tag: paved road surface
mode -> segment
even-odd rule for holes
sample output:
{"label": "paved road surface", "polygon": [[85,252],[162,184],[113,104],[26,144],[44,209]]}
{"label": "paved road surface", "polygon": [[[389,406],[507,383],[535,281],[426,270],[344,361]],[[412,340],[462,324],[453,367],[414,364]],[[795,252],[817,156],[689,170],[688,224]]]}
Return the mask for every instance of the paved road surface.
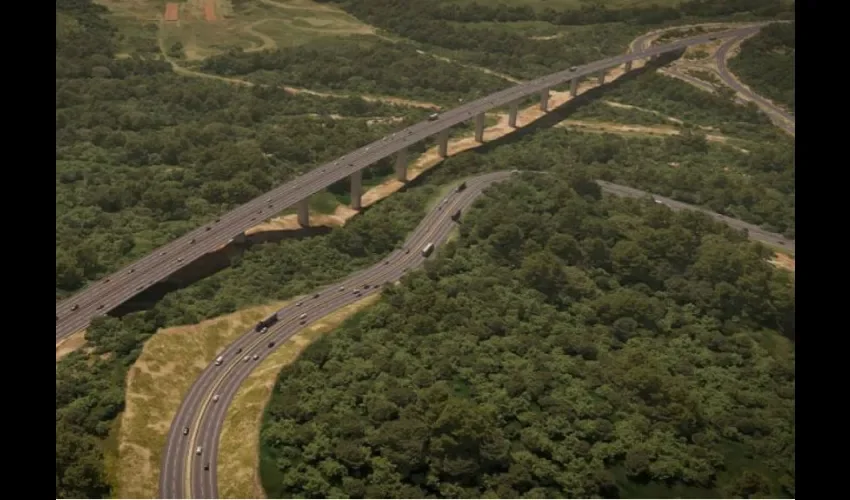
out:
{"label": "paved road surface", "polygon": [[[453,193],[424,219],[402,250],[396,251],[378,265],[350,277],[278,312],[280,321],[263,334],[248,332],[222,352],[224,362],[221,366],[209,365],[190,389],[173,420],[163,457],[159,491],[163,498],[217,498],[216,462],[220,435],[227,409],[239,387],[258,363],[283,342],[307,324],[379,290],[382,284],[395,282],[408,270],[426,260],[419,252],[427,242],[443,242],[454,226],[449,216],[459,208],[464,209],[489,185],[508,177],[510,173],[500,172],[479,177],[469,181],[466,191]],[[521,97],[569,80],[576,74],[591,74],[620,63],[671,51],[719,37],[746,35],[756,31],[759,27],[749,27],[718,34],[707,34],[649,50],[584,66],[574,73],[562,72],[497,93],[443,114],[438,121],[421,123],[383,139],[330,165],[319,168],[274,191],[295,203],[322,182],[331,183],[346,177],[364,165],[375,161],[454,124],[462,122],[489,108],[509,103]],[[695,208],[735,227],[749,229],[751,238],[793,250],[793,242],[749,224],[666,198],[655,196],[656,200],[675,210]],[[647,196],[646,192],[600,181],[604,191],[621,196]],[[257,199],[251,207],[262,206],[263,200]],[[202,446],[201,456],[194,453],[196,446]],[[218,395],[220,399],[213,403],[213,395]],[[183,435],[184,428],[188,428],[188,435]],[[361,292],[355,296],[354,288]]]}
{"label": "paved road surface", "polygon": [[93,318],[104,314],[203,255],[216,250],[248,229],[334,183],[347,178],[359,170],[452,126],[465,122],[490,109],[513,103],[524,97],[565,83],[577,77],[591,75],[624,63],[679,50],[688,46],[704,43],[710,39],[751,34],[758,30],[760,26],[749,26],[744,28],[696,36],[671,43],[594,62],[579,67],[574,71],[567,70],[514,86],[442,113],[436,121],[424,121],[383,138],[309,172],[231,211],[217,219],[154,251],[145,257],[101,280],[90,285],[75,295],[56,304],[56,341],[87,327]]}
{"label": "paved road surface", "polygon": [[[221,366],[209,365],[191,388],[172,423],[163,459],[160,481],[160,495],[164,498],[218,498],[216,463],[220,436],[227,410],[238,389],[257,364],[273,351],[267,344],[273,340],[275,348],[304,327],[300,323],[303,313],[308,324],[378,291],[383,284],[395,282],[410,269],[420,265],[425,259],[419,252],[427,242],[442,243],[455,225],[449,217],[458,209],[465,211],[487,187],[511,176],[505,171],[480,176],[467,182],[467,190],[452,193],[423,220],[403,248],[369,269],[355,274],[340,283],[327,287],[318,292],[318,297],[311,295],[278,311],[281,321],[264,334],[249,331],[225,349],[222,355],[226,361]],[[597,181],[605,192],[616,196],[637,197],[650,197],[674,210],[688,209],[703,212],[738,229],[747,229],[751,239],[773,245],[780,245],[794,252],[794,242],[774,233],[769,233],[751,224],[644,191],[603,181]],[[199,457],[193,452],[198,445],[204,449]],[[220,398],[218,402],[211,402],[216,393]],[[188,436],[182,435],[185,427],[189,428]],[[210,464],[209,470],[204,470],[204,464]],[[252,359],[255,354],[259,354],[259,360]],[[355,296],[354,289],[362,292]]]}
{"label": "paved road surface", "polygon": [[729,56],[729,51],[739,42],[753,34],[741,34],[730,39],[723,43],[717,51],[715,55],[719,75],[723,82],[748,100],[753,102],[779,127],[793,136],[795,133],[795,118],[790,114],[772,103],[768,100],[751,91],[738,80],[729,70],[727,64]]}
{"label": "paved road surface", "polygon": [[[378,292],[382,286],[397,281],[409,270],[422,264],[426,258],[421,255],[421,249],[430,241],[438,245],[446,239],[456,224],[450,218],[458,209],[466,210],[487,187],[510,176],[511,172],[497,172],[483,175],[467,181],[467,188],[459,192],[454,191],[425,217],[401,249],[396,251],[371,268],[354,274],[341,282],[318,291],[318,298],[311,294],[297,302],[278,311],[280,321],[263,334],[249,331],[222,352],[225,361],[221,366],[209,365],[190,389],[173,420],[163,458],[160,480],[160,495],[164,498],[217,498],[216,461],[220,434],[227,409],[240,386],[258,363],[274,350],[267,346],[273,340],[275,349],[302,328],[302,318],[308,324],[320,319],[340,308],[360,300],[364,297]],[[193,453],[197,446],[203,446],[202,456]],[[221,395],[218,402],[210,401],[215,394]],[[182,430],[189,426],[189,434],[184,436]],[[206,463],[210,464],[210,470],[203,470]],[[252,359],[255,354],[260,355],[258,360]]]}
{"label": "paved road surface", "polygon": [[764,243],[771,246],[784,248],[793,253],[795,252],[795,241],[787,238],[780,234],[766,231],[758,226],[692,205],[637,189],[603,181],[597,181],[603,191],[617,196],[634,197],[643,197],[652,196],[659,203],[663,204],[676,211],[683,210],[692,210],[702,212],[723,223],[740,230],[746,229],[750,239]]}

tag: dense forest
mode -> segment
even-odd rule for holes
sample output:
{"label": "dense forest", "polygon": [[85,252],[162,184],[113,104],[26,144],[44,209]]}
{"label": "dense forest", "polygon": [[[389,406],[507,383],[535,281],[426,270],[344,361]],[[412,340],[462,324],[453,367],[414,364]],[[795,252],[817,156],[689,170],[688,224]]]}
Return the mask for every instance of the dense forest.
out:
{"label": "dense forest", "polygon": [[[416,42],[453,51],[463,60],[522,78],[535,77],[623,52],[631,39],[659,24],[702,22],[718,19],[729,20],[729,16],[742,15],[739,20],[793,16],[794,4],[784,5],[778,0],[694,0],[683,2],[676,8],[657,6],[630,8],[607,8],[599,3],[560,11],[549,8],[535,10],[527,5],[509,5],[505,3],[465,2],[459,4],[450,0],[423,2],[404,0],[316,0],[322,3],[334,3],[367,23]],[[510,23],[534,21],[571,28],[558,31],[560,37],[543,40],[530,38],[515,31]]]}
{"label": "dense forest", "polygon": [[793,497],[795,493],[795,378],[793,338],[795,302],[791,275],[770,267],[764,249],[700,214],[670,211],[647,200],[601,199],[599,188],[579,170],[563,168],[556,179],[539,175],[496,187],[463,220],[460,239],[444,246],[426,266],[387,291],[379,304],[310,347],[280,375],[261,430],[263,483],[270,498],[450,498],[727,497]]}
{"label": "dense forest", "polygon": [[729,60],[729,67],[743,82],[751,86],[754,91],[793,112],[795,108],[795,23],[776,23],[766,27],[757,34],[743,42],[739,54]]}
{"label": "dense forest", "polygon": [[[422,119],[427,112],[367,102],[359,98],[325,99],[260,87],[250,88],[172,74],[169,64],[143,53],[115,59],[115,30],[106,20],[104,8],[87,0],[57,0],[56,105],[57,145],[56,295],[62,297],[263,190],[384,134],[392,127],[368,121],[377,117],[401,117],[392,129]],[[195,322],[255,304],[290,298],[376,262],[393,249],[418,222],[438,186],[476,172],[508,168],[552,169],[560,165],[588,165],[588,174],[677,196],[793,234],[793,166],[785,149],[774,147],[766,127],[744,108],[719,108],[688,93],[687,86],[676,81],[661,98],[639,85],[619,87],[618,99],[655,103],[665,112],[690,114],[694,123],[726,123],[743,136],[764,142],[747,157],[705,142],[699,134],[659,141],[598,136],[550,129],[496,143],[486,149],[450,159],[421,185],[384,201],[329,235],[255,246],[224,271],[168,295],[149,310],[117,318],[98,318],[87,331],[88,348],[66,356],[56,367],[56,498],[100,498],[112,495],[107,470],[114,419],[123,408],[125,375],[149,337],[162,327]],[[470,87],[496,85],[502,80],[477,77],[455,66],[455,85],[415,65],[395,68],[420,79],[423,94],[438,88],[453,96],[469,95]],[[367,66],[344,86],[329,76],[324,86],[377,92],[403,74],[374,73]],[[318,67],[330,65],[316,46],[307,46],[304,53],[316,56],[317,65],[308,67],[299,53],[264,54],[259,61],[280,61],[281,57],[320,78]],[[358,46],[333,52],[334,57],[356,57],[366,49],[379,58],[394,52],[382,45]],[[251,56],[229,54],[218,60],[253,68]],[[595,59],[594,51],[620,52],[624,44],[619,41],[584,50]],[[367,177],[388,172],[392,165],[382,163],[367,173]],[[541,72],[558,57],[535,61]],[[597,35],[621,30],[615,25],[598,28]],[[683,170],[669,170],[669,161],[682,161]],[[745,480],[761,489],[759,476],[747,476]],[[260,79],[279,71],[252,73]],[[672,105],[665,104],[670,95],[678,96]]]}
{"label": "dense forest", "polygon": [[459,99],[475,99],[513,85],[504,79],[482,72],[469,69],[416,52],[408,45],[395,44],[374,37],[352,36],[345,43],[324,41],[284,49],[246,54],[238,50],[206,59],[201,66],[202,71],[227,76],[244,76],[253,81],[357,92],[361,94],[381,94],[425,100],[446,105],[456,105]]}

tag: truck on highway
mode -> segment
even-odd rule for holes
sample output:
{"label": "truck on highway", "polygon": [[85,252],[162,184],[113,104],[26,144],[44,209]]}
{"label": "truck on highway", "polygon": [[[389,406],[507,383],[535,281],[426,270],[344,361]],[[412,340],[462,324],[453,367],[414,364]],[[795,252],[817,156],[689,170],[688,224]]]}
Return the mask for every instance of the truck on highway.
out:
{"label": "truck on highway", "polygon": [[428,242],[423,248],[421,252],[424,257],[428,257],[433,251],[435,247],[433,242]]}
{"label": "truck on highway", "polygon": [[278,317],[277,313],[273,313],[272,315],[264,319],[257,323],[255,327],[255,332],[261,332],[267,329],[278,321]]}
{"label": "truck on highway", "polygon": [[462,210],[460,209],[458,209],[455,213],[451,215],[451,219],[456,222],[459,221],[460,218],[462,214]]}

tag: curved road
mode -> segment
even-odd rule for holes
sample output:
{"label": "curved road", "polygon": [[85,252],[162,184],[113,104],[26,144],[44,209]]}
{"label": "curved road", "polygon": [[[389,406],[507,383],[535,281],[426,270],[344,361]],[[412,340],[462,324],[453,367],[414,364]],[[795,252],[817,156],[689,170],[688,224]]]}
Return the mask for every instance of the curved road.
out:
{"label": "curved road", "polygon": [[576,78],[592,75],[627,62],[656,56],[706,42],[711,39],[749,35],[759,30],[761,26],[749,26],[744,28],[700,35],[671,43],[594,62],[579,67],[574,71],[566,70],[511,87],[445,112],[433,121],[424,121],[383,138],[309,172],[260,196],[156,250],[130,265],[90,285],[75,295],[56,304],[56,341],[87,327],[93,318],[104,314],[203,255],[218,249],[248,229],[334,183],[344,179],[374,163],[453,126],[469,120],[493,108],[512,104],[527,96],[564,84]]}
{"label": "curved road", "polygon": [[755,33],[738,35],[724,42],[715,54],[718,71],[720,77],[725,84],[733,89],[747,100],[754,102],[776,125],[793,136],[795,133],[795,118],[787,112],[775,105],[771,102],[755,93],[745,86],[734,76],[728,68],[727,63],[729,57],[728,53],[734,46]]}
{"label": "curved road", "polygon": [[[427,215],[405,243],[403,249],[396,251],[371,268],[354,274],[342,281],[307,296],[277,312],[280,321],[263,334],[250,330],[220,353],[225,362],[220,366],[211,363],[202,373],[186,395],[172,423],[163,457],[159,486],[161,498],[218,498],[216,464],[219,440],[227,409],[240,386],[259,362],[274,350],[268,346],[271,341],[276,348],[306,325],[320,319],[335,310],[358,301],[364,297],[378,292],[380,288],[398,280],[411,268],[421,265],[425,259],[420,250],[429,242],[440,244],[448,237],[454,227],[451,217],[458,209],[465,211],[487,187],[510,176],[511,172],[497,172],[480,176],[467,181],[467,189],[460,191],[454,190]],[[203,447],[201,456],[194,453],[198,446]],[[216,403],[211,400],[216,393],[220,398]],[[184,436],[184,430],[188,426],[189,434]],[[204,464],[210,464],[209,470],[204,470]]]}
{"label": "curved road", "polygon": [[[250,331],[226,348],[221,354],[224,360],[221,366],[210,364],[191,387],[173,420],[164,452],[160,477],[160,495],[164,498],[217,498],[216,462],[220,435],[227,409],[241,384],[259,362],[284,341],[306,325],[325,316],[335,310],[377,292],[381,286],[396,281],[410,268],[421,264],[425,259],[419,251],[428,242],[441,243],[454,227],[450,217],[457,209],[466,209],[486,187],[509,176],[506,171],[478,177],[469,181],[466,190],[452,193],[424,219],[405,245],[405,249],[396,251],[378,265],[353,275],[342,281],[277,312],[281,320],[262,334]],[[756,226],[663,197],[654,196],[655,200],[674,209],[696,209],[740,229],[747,229],[752,239],[794,250],[794,243],[778,235],[765,232]],[[442,129],[437,121],[423,122],[375,143],[379,149],[368,155],[387,154],[399,141],[406,145]],[[439,119],[459,123],[476,114],[478,109],[463,111],[472,106],[497,106],[504,102],[512,102],[518,94],[509,94],[507,101],[503,91],[468,105],[443,114]],[[675,43],[676,48],[639,52],[643,58],[723,36],[750,35],[759,27],[748,27],[719,34],[709,34]],[[647,196],[647,192],[599,180],[604,191],[619,196]],[[328,165],[316,170],[282,187],[290,186],[317,172],[339,180],[349,176],[356,164],[350,163],[343,174],[327,173]],[[585,74],[591,74],[612,66],[598,62],[583,67]],[[203,450],[199,456],[195,451],[198,446]],[[526,89],[521,95],[534,93]],[[400,134],[402,139],[392,139]],[[362,155],[368,150],[362,147]],[[381,145],[382,140],[391,142]],[[540,88],[554,86],[547,84]]]}
{"label": "curved road", "polygon": [[[223,351],[224,363],[220,366],[212,364],[205,369],[184,399],[172,423],[163,457],[159,488],[162,498],[218,498],[216,469],[219,441],[227,410],[241,385],[257,364],[272,352],[269,341],[277,347],[306,325],[378,291],[383,286],[396,281],[410,269],[420,265],[425,259],[419,251],[429,242],[442,243],[455,225],[450,216],[459,209],[465,211],[487,187],[510,176],[509,172],[496,172],[468,180],[466,190],[452,192],[422,221],[401,250],[395,252],[371,268],[353,275],[278,311],[279,322],[263,334],[250,330]],[[675,210],[697,210],[738,229],[748,229],[750,239],[794,250],[794,243],[781,235],[767,232],[754,225],[700,208],[636,189],[603,181],[597,181],[604,192],[617,196],[634,197],[652,196],[657,202]],[[201,456],[194,452],[197,446],[202,446]],[[214,395],[220,396],[216,403],[212,399]],[[182,434],[188,428],[188,435]]]}

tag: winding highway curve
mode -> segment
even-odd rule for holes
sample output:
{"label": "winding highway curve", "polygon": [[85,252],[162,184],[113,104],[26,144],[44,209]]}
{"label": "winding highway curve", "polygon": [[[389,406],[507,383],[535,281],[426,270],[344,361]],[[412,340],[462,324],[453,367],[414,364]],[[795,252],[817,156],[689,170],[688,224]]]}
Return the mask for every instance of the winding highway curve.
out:
{"label": "winding highway curve", "polygon": [[722,44],[715,54],[718,71],[720,77],[724,83],[748,100],[755,103],[773,122],[777,126],[793,136],[795,135],[795,118],[787,112],[766,99],[760,96],[741,83],[728,69],[727,62],[729,57],[728,53],[736,45],[754,34],[741,34],[733,37]]}
{"label": "winding highway curve", "polygon": [[[428,243],[441,244],[453,230],[454,222],[450,217],[459,209],[464,212],[488,186],[511,177],[510,171],[483,175],[467,181],[467,189],[453,192],[425,217],[400,250],[394,252],[372,268],[353,274],[341,282],[327,287],[277,311],[279,322],[270,327],[266,333],[247,332],[221,352],[223,362],[219,367],[211,362],[191,387],[172,421],[162,459],[159,488],[161,498],[218,498],[217,464],[219,441],[227,410],[241,385],[255,367],[275,349],[305,326],[340,308],[379,292],[381,288],[398,280],[409,270],[422,264],[425,259],[420,250]],[[675,210],[692,209],[698,210],[739,229],[747,229],[752,239],[794,250],[794,242],[748,223],[629,187],[598,181],[604,192],[618,196],[640,197],[651,196],[658,202]],[[509,89],[500,93],[511,97],[488,97],[442,115],[441,120],[459,123],[483,109],[516,99],[518,95],[528,95],[536,90],[508,93]],[[401,143],[408,144],[442,129],[441,123],[427,122],[418,124],[393,136],[402,136]],[[759,28],[751,27],[687,39],[689,44],[701,43],[722,36],[747,36]],[[373,143],[378,150],[367,156],[379,155],[391,150],[398,151],[399,139]],[[612,65],[610,61],[587,64],[580,72],[591,74]],[[322,180],[314,169],[308,182],[297,179],[288,185],[314,185]],[[296,198],[311,188],[291,188],[292,195],[280,194],[288,199]],[[324,174],[339,180],[352,173],[352,168],[340,168],[340,174]],[[654,55],[684,47],[680,40],[675,49],[654,50]],[[632,55],[647,57],[650,51],[642,50]],[[316,170],[323,174],[330,167],[326,166]],[[546,89],[552,83],[536,84]],[[409,143],[402,138],[410,135]],[[263,203],[255,201],[257,207]]]}
{"label": "winding highway curve", "polygon": [[455,125],[471,120],[490,109],[516,103],[527,96],[543,92],[576,79],[594,75],[616,66],[673,52],[719,38],[746,36],[759,31],[761,24],[726,31],[695,36],[671,43],[597,61],[576,68],[562,71],[511,87],[444,112],[435,120],[424,121],[378,140],[296,178],[155,250],[136,262],[90,285],[71,297],[56,303],[56,342],[86,328],[94,317],[101,316],[205,254],[215,251],[260,222],[294,205],[313,194],[360,171],[376,162]]}
{"label": "winding highway curve", "polygon": [[[358,301],[397,281],[409,270],[422,264],[425,259],[420,250],[428,243],[440,244],[449,236],[455,224],[451,216],[459,210],[465,211],[486,188],[509,177],[511,172],[497,172],[479,176],[468,181],[466,189],[459,191],[455,190],[426,216],[401,248],[371,268],[355,273],[339,283],[329,286],[278,311],[279,322],[269,328],[266,333],[258,333],[252,330],[227,347],[220,355],[225,359],[221,366],[211,363],[202,373],[185,397],[172,423],[163,457],[159,488],[161,498],[217,498],[217,485],[216,462],[220,435],[228,407],[240,386],[259,362],[272,352],[269,343],[277,347],[308,324],[320,319],[335,310]],[[194,453],[198,446],[202,447],[201,456]],[[221,398],[216,402],[211,401],[215,394]],[[188,426],[189,434],[184,436],[184,430]],[[209,463],[209,470],[203,469]]]}
{"label": "winding highway curve", "polygon": [[[509,179],[511,172],[495,172],[468,179],[466,189],[454,191],[427,215],[401,248],[371,268],[359,272],[283,308],[276,313],[280,320],[263,333],[247,332],[220,352],[223,361],[219,367],[211,361],[188,391],[172,421],[162,459],[159,486],[160,498],[218,498],[217,463],[219,441],[227,410],[240,386],[256,366],[274,350],[304,327],[334,311],[390,286],[411,269],[422,264],[426,258],[420,251],[427,243],[442,244],[456,226],[451,217],[458,210],[465,211],[491,184]],[[643,47],[626,54],[591,63],[514,86],[442,113],[437,119],[419,123],[383,138],[313,170],[235,209],[156,250],[136,262],[89,286],[75,295],[56,304],[56,341],[87,327],[93,318],[104,314],[207,253],[215,251],[257,224],[336,182],[340,181],[376,162],[455,125],[471,120],[490,109],[515,103],[524,98],[619,65],[672,52],[720,38],[731,38],[724,56],[734,42],[757,32],[763,23],[726,31],[703,34],[656,47]],[[748,229],[750,238],[794,250],[794,242],[741,221],[710,213],[714,217],[736,227]],[[644,191],[599,181],[604,192],[620,196],[647,196]],[[674,209],[701,209],[654,195],[655,200]],[[749,96],[751,92],[743,86],[740,92]]]}

